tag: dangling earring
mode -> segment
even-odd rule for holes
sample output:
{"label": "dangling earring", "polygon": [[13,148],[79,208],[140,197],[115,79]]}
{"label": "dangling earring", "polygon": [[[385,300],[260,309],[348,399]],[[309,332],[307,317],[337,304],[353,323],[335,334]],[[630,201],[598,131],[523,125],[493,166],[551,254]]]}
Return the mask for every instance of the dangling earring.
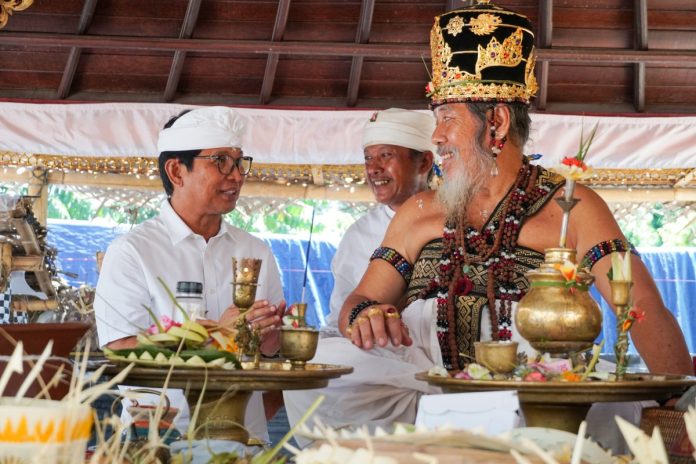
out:
{"label": "dangling earring", "polygon": [[490,141],[491,156],[493,160],[493,165],[491,169],[491,176],[493,177],[497,176],[499,172],[497,164],[497,155],[501,153],[506,141],[506,136],[504,136],[500,139],[496,139],[496,128],[494,124],[494,120],[489,120],[490,126],[489,130],[491,142]]}
{"label": "dangling earring", "polygon": [[499,139],[493,138],[491,142],[491,150],[493,154],[493,157],[496,158],[501,152],[506,142],[506,136],[503,136],[503,137]]}

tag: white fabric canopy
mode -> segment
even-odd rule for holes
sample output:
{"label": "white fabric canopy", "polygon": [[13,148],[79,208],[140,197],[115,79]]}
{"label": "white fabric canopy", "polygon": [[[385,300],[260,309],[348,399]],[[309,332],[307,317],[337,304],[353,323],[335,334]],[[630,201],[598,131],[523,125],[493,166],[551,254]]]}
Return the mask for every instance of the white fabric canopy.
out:
{"label": "white fabric canopy", "polygon": [[[0,102],[0,151],[41,154],[100,156],[156,156],[156,138],[159,131],[169,118],[192,106],[172,104],[117,103],[99,104],[33,104]],[[558,163],[563,156],[571,156],[576,153],[582,128],[588,134],[597,122],[599,127],[588,157],[589,164],[598,168],[683,168],[696,166],[696,117],[606,117],[542,114],[533,114],[531,139],[524,152],[544,155],[541,164],[548,166]],[[261,163],[306,164],[359,164],[363,162],[361,143],[363,126],[373,112],[362,110],[281,110],[246,108],[235,108],[248,119],[244,150]]]}

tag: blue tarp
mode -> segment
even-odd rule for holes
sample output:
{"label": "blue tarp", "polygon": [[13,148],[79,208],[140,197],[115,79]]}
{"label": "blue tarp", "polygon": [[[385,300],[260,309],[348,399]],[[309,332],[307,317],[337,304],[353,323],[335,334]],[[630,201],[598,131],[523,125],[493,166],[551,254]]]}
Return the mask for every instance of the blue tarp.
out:
{"label": "blue tarp", "polygon": [[[653,248],[640,250],[644,261],[654,277],[658,287],[667,306],[675,315],[683,331],[691,352],[696,352],[696,265],[696,248],[670,249]],[[97,277],[95,255],[97,251],[105,251],[111,241],[120,234],[127,232],[127,228],[113,228],[86,223],[49,220],[48,242],[58,249],[58,269],[77,275],[73,277],[66,277],[70,284],[77,286],[83,284],[96,285]],[[305,298],[308,303],[308,323],[313,326],[320,326],[329,310],[329,300],[334,281],[329,267],[335,251],[335,244],[322,240],[313,240],[310,252],[310,261]],[[260,236],[271,246],[281,271],[286,300],[290,303],[301,301],[307,240],[287,236]],[[607,304],[602,301],[604,317],[603,335],[607,340],[604,351],[609,352],[615,341],[615,318]],[[594,297],[600,301],[597,291],[593,289]]]}

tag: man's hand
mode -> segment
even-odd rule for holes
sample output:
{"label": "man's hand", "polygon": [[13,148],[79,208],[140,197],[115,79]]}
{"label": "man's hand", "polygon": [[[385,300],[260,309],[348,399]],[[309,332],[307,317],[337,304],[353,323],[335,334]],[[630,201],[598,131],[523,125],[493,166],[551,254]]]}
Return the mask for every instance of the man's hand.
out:
{"label": "man's hand", "polygon": [[[281,301],[278,305],[270,305],[267,300],[257,300],[245,314],[246,319],[251,329],[253,330],[258,328],[262,340],[261,351],[265,354],[275,354],[278,350],[280,345],[279,334],[279,330],[286,307],[285,301]],[[231,328],[240,315],[239,308],[231,304],[222,315],[219,321],[220,326]]]}
{"label": "man's hand", "polygon": [[371,349],[376,345],[382,347],[386,346],[390,341],[396,348],[402,345],[410,346],[413,342],[409,334],[408,328],[403,322],[398,311],[393,305],[385,304],[377,304],[369,307],[360,312],[358,316],[353,323],[347,330],[347,337],[357,346],[367,350]]}

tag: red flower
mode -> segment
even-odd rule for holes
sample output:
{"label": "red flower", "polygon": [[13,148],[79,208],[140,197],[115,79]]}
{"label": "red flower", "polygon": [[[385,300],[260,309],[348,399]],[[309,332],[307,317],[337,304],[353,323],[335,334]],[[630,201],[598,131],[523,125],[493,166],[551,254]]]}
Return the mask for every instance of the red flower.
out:
{"label": "red flower", "polygon": [[455,294],[459,296],[464,296],[469,294],[473,289],[473,282],[466,276],[461,276],[457,281],[454,290]]}
{"label": "red flower", "polygon": [[643,321],[646,317],[645,312],[634,306],[634,309],[630,310],[629,313],[629,317],[630,317],[639,323]]}
{"label": "red flower", "polygon": [[544,382],[548,380],[546,378],[542,373],[538,372],[531,372],[524,377],[524,381],[540,382]]}

